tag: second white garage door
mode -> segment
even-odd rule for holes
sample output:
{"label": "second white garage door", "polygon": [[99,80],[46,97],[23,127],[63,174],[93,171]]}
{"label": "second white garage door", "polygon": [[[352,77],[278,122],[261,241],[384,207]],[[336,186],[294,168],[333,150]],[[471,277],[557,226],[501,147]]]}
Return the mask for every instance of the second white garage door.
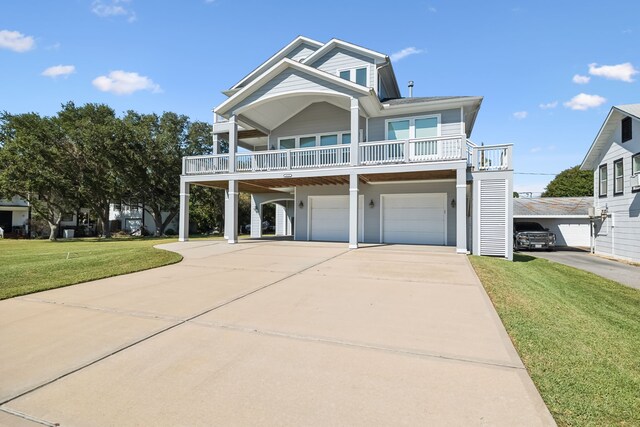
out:
{"label": "second white garage door", "polygon": [[381,233],[383,243],[427,244],[436,245],[446,245],[446,193],[422,193],[418,194],[405,194],[381,195],[382,206]]}
{"label": "second white garage door", "polygon": [[[346,242],[349,238],[349,196],[309,196],[308,201],[310,206],[309,213],[309,240],[330,241],[341,241]],[[359,196],[359,240],[362,241],[363,219],[363,213],[362,209],[363,197]]]}

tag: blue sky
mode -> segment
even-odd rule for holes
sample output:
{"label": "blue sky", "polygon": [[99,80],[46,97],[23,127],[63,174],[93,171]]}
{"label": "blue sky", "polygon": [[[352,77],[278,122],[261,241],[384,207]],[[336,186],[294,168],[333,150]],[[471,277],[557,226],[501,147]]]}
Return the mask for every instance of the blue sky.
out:
{"label": "blue sky", "polygon": [[354,0],[306,2],[301,1],[181,0],[26,0],[18,1],[0,0],[0,110],[18,113],[33,111],[46,115],[54,114],[65,101],[106,103],[120,113],[130,109],[142,112],[176,111],[197,120],[212,122],[211,109],[225,98],[221,93],[301,33],[322,42],[335,37],[385,53],[414,52],[393,62],[398,81],[405,95],[407,80],[415,80],[414,96],[461,95],[481,95],[485,97],[472,137],[475,143],[515,143],[516,191],[540,192],[553,176],[529,174],[553,174],[581,162],[612,104],[640,103],[640,47],[640,1],[618,1],[613,8],[600,1],[411,1],[379,2]]}

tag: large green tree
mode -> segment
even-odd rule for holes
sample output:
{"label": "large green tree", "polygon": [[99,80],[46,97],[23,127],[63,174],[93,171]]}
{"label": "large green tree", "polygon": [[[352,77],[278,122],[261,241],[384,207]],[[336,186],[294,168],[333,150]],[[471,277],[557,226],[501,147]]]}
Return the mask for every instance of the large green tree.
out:
{"label": "large green tree", "polygon": [[146,211],[153,217],[157,235],[163,235],[167,226],[179,212],[179,185],[183,156],[205,154],[211,151],[211,126],[202,122],[190,122],[187,116],[166,112],[159,116],[155,114],[140,114],[129,110],[123,119],[126,134],[124,147],[120,155],[120,165],[126,178],[127,197],[142,200]]}
{"label": "large green tree", "polygon": [[80,207],[81,201],[78,193],[75,188],[76,180],[73,163],[69,162],[67,155],[73,148],[60,125],[58,118],[41,117],[34,113],[12,115],[5,112],[0,115],[0,189],[0,193],[5,197],[17,196],[30,201],[33,211],[49,223],[50,231],[50,240],[55,240],[63,213],[74,211]]}
{"label": "large green tree", "polygon": [[592,171],[587,171],[581,170],[578,165],[560,172],[547,186],[541,197],[568,197],[593,196],[593,175]]}

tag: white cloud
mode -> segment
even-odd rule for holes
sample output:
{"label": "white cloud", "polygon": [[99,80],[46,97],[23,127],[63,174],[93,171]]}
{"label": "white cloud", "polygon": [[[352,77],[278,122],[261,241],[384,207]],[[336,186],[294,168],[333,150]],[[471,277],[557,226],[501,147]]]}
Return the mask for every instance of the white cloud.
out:
{"label": "white cloud", "polygon": [[528,112],[526,111],[520,111],[512,113],[514,117],[515,118],[519,120],[525,119],[528,115]]}
{"label": "white cloud", "polygon": [[582,110],[582,111],[599,106],[606,102],[605,98],[598,95],[593,95],[581,93],[572,98],[571,100],[564,103],[565,107],[570,108],[573,110]]}
{"label": "white cloud", "polygon": [[577,84],[588,84],[591,78],[589,76],[585,76],[577,74],[573,76],[572,81]]}
{"label": "white cloud", "polygon": [[34,48],[35,46],[35,39],[31,36],[26,36],[18,31],[0,30],[0,48],[8,49],[17,52],[25,52]]}
{"label": "white cloud", "polygon": [[56,65],[58,66],[53,66],[46,69],[40,74],[44,76],[55,78],[61,76],[67,76],[75,72],[75,65]]}
{"label": "white cloud", "polygon": [[57,42],[53,44],[46,47],[45,49],[50,50],[59,50],[61,47],[61,43]]}
{"label": "white cloud", "polygon": [[529,150],[531,154],[532,153],[536,153],[541,151],[541,147],[537,146],[538,147],[534,147]]}
{"label": "white cloud", "polygon": [[398,61],[408,56],[422,53],[423,51],[422,49],[418,49],[414,47],[408,47],[399,51],[392,54],[391,53],[390,59],[393,61]]}
{"label": "white cloud", "polygon": [[134,22],[137,18],[136,13],[130,8],[126,6],[132,0],[111,0],[110,2],[106,2],[103,0],[95,0],[92,4],[92,12],[101,17],[114,17],[119,16],[126,17],[128,22]]}
{"label": "white cloud", "polygon": [[142,76],[135,72],[127,72],[119,70],[109,72],[108,76],[100,76],[94,79],[92,83],[98,89],[104,92],[110,92],[119,95],[127,95],[142,90],[146,90],[155,93],[160,93],[162,90],[159,85],[155,83],[149,78],[145,76]]}
{"label": "white cloud", "polygon": [[632,77],[639,72],[630,62],[614,65],[605,65],[599,66],[595,63],[589,64],[589,74],[602,77],[613,80],[619,80],[627,82],[632,82],[634,81]]}
{"label": "white cloud", "polygon": [[557,107],[558,103],[558,101],[554,101],[552,102],[539,104],[539,108],[544,109],[552,109]]}

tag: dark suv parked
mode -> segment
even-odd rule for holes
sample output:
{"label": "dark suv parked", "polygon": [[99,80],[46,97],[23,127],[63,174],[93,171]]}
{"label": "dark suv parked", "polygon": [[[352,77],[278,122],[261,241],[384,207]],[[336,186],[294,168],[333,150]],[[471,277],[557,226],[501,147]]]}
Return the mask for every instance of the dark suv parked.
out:
{"label": "dark suv parked", "polygon": [[556,240],[555,234],[544,228],[539,223],[533,222],[516,222],[514,225],[514,238],[513,240],[514,250],[527,249],[541,249],[552,250],[555,248]]}

